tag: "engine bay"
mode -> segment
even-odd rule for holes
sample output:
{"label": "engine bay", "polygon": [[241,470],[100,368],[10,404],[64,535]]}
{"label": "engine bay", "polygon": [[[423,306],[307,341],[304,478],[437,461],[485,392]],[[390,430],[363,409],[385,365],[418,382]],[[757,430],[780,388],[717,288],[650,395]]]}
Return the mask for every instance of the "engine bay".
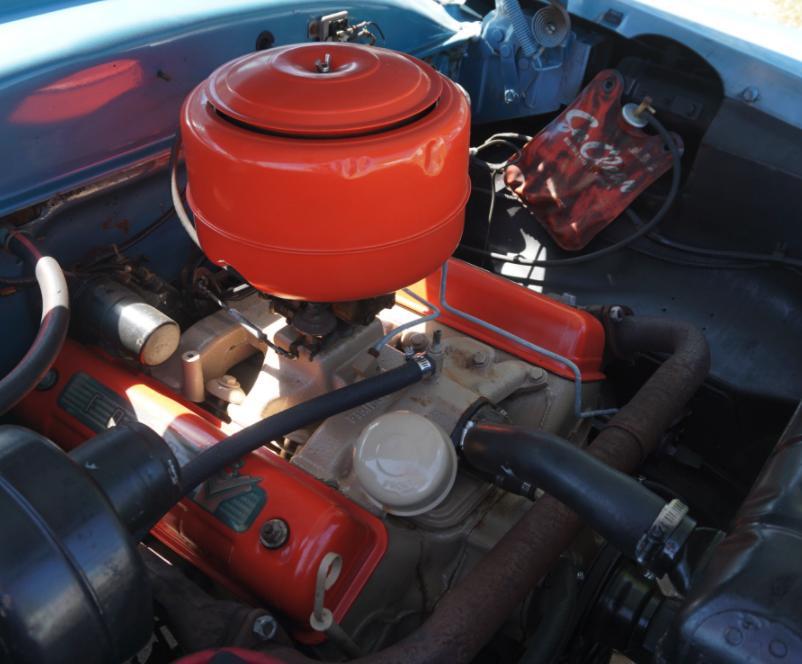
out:
{"label": "engine bay", "polygon": [[[123,26],[105,0],[0,24],[24,37],[51,19],[82,19],[74,45],[56,44],[1,81],[8,113],[1,135],[20,162],[7,160],[0,195],[0,305],[3,322],[0,389],[0,660],[17,663],[430,662],[701,662],[794,661],[802,655],[796,567],[802,550],[800,373],[795,368],[802,242],[793,222],[802,212],[800,160],[802,117],[788,112],[802,83],[724,42],[702,53],[703,33],[660,17],[636,35],[626,33],[646,16],[628,4],[499,1],[457,4],[381,2],[355,4],[255,2],[192,9],[197,15]],[[751,91],[734,78],[749,65],[767,80]],[[96,30],[97,49],[78,49],[80,32]],[[105,32],[85,19],[110,10]],[[792,90],[779,104],[775,87]]]}

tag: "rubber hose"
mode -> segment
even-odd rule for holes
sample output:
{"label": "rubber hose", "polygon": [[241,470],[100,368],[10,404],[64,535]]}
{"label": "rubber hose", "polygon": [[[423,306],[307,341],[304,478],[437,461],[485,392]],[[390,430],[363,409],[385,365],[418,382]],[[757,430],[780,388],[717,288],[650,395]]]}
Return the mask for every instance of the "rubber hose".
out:
{"label": "rubber hose", "polygon": [[406,362],[401,366],[303,402],[253,424],[201,452],[184,466],[181,470],[183,493],[189,492],[202,482],[247,454],[271,441],[279,439],[296,430],[398,391],[421,380],[431,372],[431,363],[427,360],[414,359]]}
{"label": "rubber hose", "polygon": [[542,609],[542,619],[534,632],[525,642],[523,655],[518,659],[518,664],[551,664],[559,655],[573,628],[579,591],[577,573],[572,564],[564,557],[545,581],[550,582],[538,593],[537,602]]}
{"label": "rubber hose", "polygon": [[[388,648],[355,661],[361,664],[466,664],[472,660],[543,577],[551,571],[583,527],[579,516],[550,495],[545,495],[505,534],[488,554],[441,598],[425,623],[413,633]],[[666,353],[671,355],[610,422],[587,449],[589,453],[620,471],[630,473],[656,448],[662,435],[702,384],[709,370],[709,349],[703,335],[692,325],[665,319],[628,317],[609,326],[608,333],[612,347],[625,355],[637,353]],[[313,662],[296,651],[280,650],[270,653],[288,662]]]}
{"label": "rubber hose", "polygon": [[536,54],[538,47],[531,32],[529,21],[522,10],[518,0],[498,0],[497,7],[498,11],[509,18],[513,28],[513,32],[525,56],[531,58]]}
{"label": "rubber hose", "polygon": [[19,362],[0,382],[0,415],[4,414],[18,403],[41,382],[54,363],[62,348],[68,330],[70,315],[68,290],[64,275],[57,261],[49,256],[44,256],[30,240],[18,232],[12,232],[11,248],[20,248],[25,256],[35,263],[35,275],[40,289],[42,302],[42,315],[39,330],[30,348]]}
{"label": "rubber hose", "polygon": [[508,474],[535,485],[574,510],[586,524],[598,532],[612,545],[630,558],[635,559],[637,544],[652,525],[666,504],[664,500],[629,476],[612,468],[578,447],[549,432],[541,431],[529,431],[506,424],[479,423],[473,426],[465,436],[462,446],[462,452],[466,460],[477,469],[493,475]]}

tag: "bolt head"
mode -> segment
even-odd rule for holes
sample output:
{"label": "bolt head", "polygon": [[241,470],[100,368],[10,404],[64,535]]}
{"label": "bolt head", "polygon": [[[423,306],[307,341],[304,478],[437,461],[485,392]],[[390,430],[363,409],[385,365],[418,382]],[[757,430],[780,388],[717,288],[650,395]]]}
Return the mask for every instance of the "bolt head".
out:
{"label": "bolt head", "polygon": [[252,630],[255,636],[262,640],[267,641],[274,638],[278,630],[278,624],[274,617],[268,614],[266,614],[256,618],[253,624]]}
{"label": "bolt head", "polygon": [[429,346],[429,339],[426,334],[419,332],[415,332],[410,334],[407,340],[408,345],[412,348],[414,352],[425,352]]}
{"label": "bolt head", "polygon": [[772,656],[779,659],[783,658],[787,655],[788,649],[786,643],[779,639],[775,639],[770,642],[769,646],[769,650]]}
{"label": "bolt head", "polygon": [[289,537],[289,525],[282,519],[276,517],[265,522],[260,529],[260,542],[266,549],[277,549],[283,546],[287,541]]}
{"label": "bolt head", "polygon": [[501,28],[495,27],[488,31],[488,40],[494,43],[499,43],[503,41],[505,34]]}
{"label": "bolt head", "polygon": [[50,368],[40,382],[36,387],[36,391],[46,391],[51,389],[58,383],[59,375],[58,370]]}
{"label": "bolt head", "polygon": [[487,352],[480,350],[474,353],[472,357],[472,362],[474,366],[479,367],[485,365],[487,361]]}
{"label": "bolt head", "polygon": [[742,91],[741,95],[742,99],[748,103],[752,103],[757,102],[760,96],[760,92],[758,88],[753,86],[748,86]]}
{"label": "bolt head", "polygon": [[623,307],[616,305],[611,307],[609,311],[609,318],[614,321],[618,322],[623,320],[625,316]]}
{"label": "bolt head", "polygon": [[729,627],[725,633],[725,639],[727,643],[731,645],[736,646],[741,644],[743,640],[743,636],[742,631],[735,627]]}
{"label": "bolt head", "polygon": [[507,104],[511,104],[517,99],[518,95],[516,91],[511,89],[504,90],[504,102]]}

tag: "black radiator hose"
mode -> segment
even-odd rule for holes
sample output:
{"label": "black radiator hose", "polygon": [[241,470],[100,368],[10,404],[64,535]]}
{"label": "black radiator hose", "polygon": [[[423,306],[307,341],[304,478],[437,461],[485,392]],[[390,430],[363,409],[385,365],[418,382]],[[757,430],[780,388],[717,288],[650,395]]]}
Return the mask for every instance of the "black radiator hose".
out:
{"label": "black radiator hose", "polygon": [[208,448],[192,459],[181,470],[183,492],[187,493],[220,470],[271,441],[277,440],[298,429],[396,392],[421,380],[433,372],[433,363],[425,356],[415,356],[401,366],[303,402],[253,424]]}
{"label": "black radiator hose", "polygon": [[[625,555],[658,572],[664,572],[663,566],[672,561],[659,554],[667,542],[672,548],[682,545],[695,524],[687,518],[677,502],[669,510],[666,501],[629,476],[612,468],[578,447],[553,434],[543,431],[531,431],[505,424],[478,423],[472,425],[463,438],[461,445],[463,456],[472,466],[491,475],[507,475],[536,486],[572,509],[587,524]],[[671,520],[663,525],[665,519]]]}
{"label": "black radiator hose", "polygon": [[26,237],[17,231],[10,231],[11,247],[22,249],[21,253],[35,265],[35,275],[41,292],[42,304],[42,315],[39,330],[30,348],[19,362],[0,382],[0,415],[5,413],[18,403],[40,383],[53,364],[61,350],[67,333],[70,317],[68,290],[64,275],[57,261],[49,256],[43,256],[36,246]]}

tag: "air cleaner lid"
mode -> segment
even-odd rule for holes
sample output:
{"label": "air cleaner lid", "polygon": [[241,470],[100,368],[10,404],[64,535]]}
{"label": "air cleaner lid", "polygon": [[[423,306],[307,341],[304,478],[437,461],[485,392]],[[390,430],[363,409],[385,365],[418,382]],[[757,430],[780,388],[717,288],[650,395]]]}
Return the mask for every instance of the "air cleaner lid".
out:
{"label": "air cleaner lid", "polygon": [[244,56],[225,65],[214,72],[207,83],[207,93],[212,105],[222,114],[253,127],[276,133],[307,136],[335,136],[360,134],[383,130],[408,121],[432,107],[442,94],[442,79],[433,69],[415,58],[385,49],[344,43],[313,43],[280,47]]}

